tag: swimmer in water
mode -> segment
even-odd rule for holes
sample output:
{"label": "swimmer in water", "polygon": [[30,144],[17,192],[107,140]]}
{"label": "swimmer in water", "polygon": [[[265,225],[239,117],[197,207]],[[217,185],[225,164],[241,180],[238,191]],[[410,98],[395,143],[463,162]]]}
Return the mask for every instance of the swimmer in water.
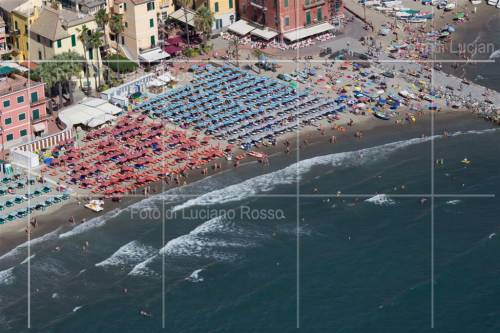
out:
{"label": "swimmer in water", "polygon": [[140,311],[140,315],[147,317],[152,317],[152,314],[146,311],[141,309]]}

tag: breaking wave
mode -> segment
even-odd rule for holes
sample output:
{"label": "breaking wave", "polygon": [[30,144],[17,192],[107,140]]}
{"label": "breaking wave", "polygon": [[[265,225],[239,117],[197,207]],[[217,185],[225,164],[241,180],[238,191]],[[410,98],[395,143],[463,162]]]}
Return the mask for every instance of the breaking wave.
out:
{"label": "breaking wave", "polygon": [[0,272],[0,285],[9,285],[13,283],[15,279],[15,277],[13,273],[14,267],[12,267],[5,270],[1,271]]}
{"label": "breaking wave", "polygon": [[95,228],[101,227],[107,223],[110,220],[118,216],[122,212],[127,209],[120,209],[116,208],[105,214],[101,216],[97,217],[85,222],[78,225],[72,229],[66,232],[59,235],[59,238],[66,238],[74,236]]}
{"label": "breaking wave", "polygon": [[[173,212],[195,206],[208,206],[216,204],[221,204],[243,200],[259,193],[269,192],[278,186],[292,184],[301,179],[301,176],[309,172],[314,167],[321,166],[344,167],[357,166],[377,160],[397,151],[410,146],[428,142],[434,139],[443,138],[442,134],[420,138],[414,138],[349,152],[345,152],[337,153],[315,157],[295,163],[285,168],[266,174],[254,177],[237,184],[232,185],[213,191],[187,201],[172,208]],[[499,129],[495,129],[478,130],[474,130],[463,132],[460,131],[449,134],[450,137],[475,134],[484,134],[497,131]]]}
{"label": "breaking wave", "polygon": [[365,200],[365,202],[374,203],[372,204],[379,205],[394,205],[395,203],[395,201],[389,198],[384,194],[379,194]]}
{"label": "breaking wave", "polygon": [[154,248],[142,244],[138,241],[134,240],[122,246],[108,258],[94,265],[97,267],[113,266],[128,265],[134,265],[142,261],[147,257],[156,252]]}

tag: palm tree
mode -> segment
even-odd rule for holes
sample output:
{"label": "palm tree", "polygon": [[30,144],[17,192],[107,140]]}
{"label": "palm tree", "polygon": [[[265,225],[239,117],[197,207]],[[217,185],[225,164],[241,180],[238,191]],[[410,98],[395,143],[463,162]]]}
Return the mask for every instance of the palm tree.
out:
{"label": "palm tree", "polygon": [[[47,90],[49,93],[49,97],[52,98],[52,90],[56,87],[58,91],[59,101],[59,108],[62,108],[63,104],[63,91],[65,86],[70,96],[70,102],[73,103],[73,87],[71,83],[74,76],[79,76],[83,68],[81,64],[82,58],[80,55],[73,51],[68,51],[55,56],[51,62],[42,62],[35,71],[34,76],[40,77],[43,83],[47,85]],[[51,103],[48,107],[52,107]]]}
{"label": "palm tree", "polygon": [[189,33],[189,27],[187,19],[187,7],[191,4],[191,0],[176,0],[178,6],[181,6],[183,9],[185,24],[185,32],[187,40],[188,48],[191,48]]}
{"label": "palm tree", "polygon": [[[122,20],[122,15],[118,14],[113,14],[110,19],[109,22],[109,26],[112,33],[115,34],[115,39],[116,43],[117,51],[120,49],[118,47],[119,43],[119,39],[120,35],[124,30],[124,28]],[[117,72],[117,77],[119,80],[120,76],[119,67],[119,63],[118,61]]]}
{"label": "palm tree", "polygon": [[81,42],[83,45],[84,51],[84,55],[86,66],[86,72],[85,70],[87,85],[87,94],[89,94],[91,89],[90,88],[90,81],[89,77],[90,71],[90,67],[88,62],[87,53],[89,49],[89,44],[91,32],[92,31],[85,26],[87,25],[83,25],[81,29],[76,28],[79,33],[78,38]]}
{"label": "palm tree", "polygon": [[95,18],[96,23],[101,31],[103,32],[104,36],[104,45],[107,50],[108,47],[108,43],[106,31],[106,26],[109,22],[109,16],[105,9],[99,9],[94,16]]}
{"label": "palm tree", "polygon": [[233,49],[232,52],[236,60],[236,66],[239,66],[239,47],[241,44],[241,42],[239,38],[235,38],[230,41],[229,46]]}
{"label": "palm tree", "polygon": [[201,32],[203,39],[204,46],[209,37],[212,30],[214,20],[214,16],[210,9],[204,5],[199,7],[196,13],[194,20],[194,24],[197,31]]}
{"label": "palm tree", "polygon": [[96,50],[97,56],[97,78],[94,76],[96,79],[96,88],[101,85],[100,75],[101,71],[100,64],[100,49],[103,45],[102,39],[103,35],[104,34],[100,31],[95,31],[90,34],[88,42],[90,47],[94,50]]}

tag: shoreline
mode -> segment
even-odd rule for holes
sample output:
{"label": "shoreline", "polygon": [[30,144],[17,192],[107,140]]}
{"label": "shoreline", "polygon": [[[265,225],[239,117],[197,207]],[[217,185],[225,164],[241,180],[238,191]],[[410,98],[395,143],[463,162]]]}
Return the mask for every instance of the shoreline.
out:
{"label": "shoreline", "polygon": [[[37,216],[38,227],[33,230],[29,239],[33,240],[59,229],[61,233],[66,232],[76,227],[83,218],[87,223],[94,218],[101,218],[106,215],[118,213],[136,203],[175,188],[193,184],[203,179],[213,176],[219,176],[230,171],[234,173],[244,174],[249,171],[253,177],[280,169],[296,162],[297,158],[297,142],[300,146],[300,160],[306,159],[320,155],[350,151],[361,149],[376,145],[424,135],[430,135],[431,113],[427,112],[419,116],[416,123],[397,124],[375,119],[368,115],[364,120],[356,122],[352,127],[347,127],[345,132],[341,132],[327,128],[324,134],[316,128],[310,126],[300,131],[298,135],[292,133],[288,136],[282,138],[275,146],[257,148],[262,152],[268,154],[271,167],[266,166],[253,159],[247,159],[237,168],[233,167],[234,161],[225,161],[219,170],[208,169],[213,172],[202,176],[201,171],[196,173],[190,173],[187,183],[179,186],[157,182],[150,185],[150,192],[146,195],[124,196],[120,202],[114,202],[109,199],[105,199],[105,211],[98,213],[93,212],[78,203],[77,199],[73,197],[68,203]],[[493,124],[477,117],[467,111],[440,111],[434,116],[436,123],[436,129],[435,134],[441,134],[443,130],[454,127],[467,128],[473,127],[496,128]],[[28,221],[19,221],[7,226],[0,234],[0,257],[11,251],[29,240],[25,231]],[[290,152],[286,155],[284,142],[287,138],[291,141]],[[355,131],[363,131],[364,137],[360,139],[354,137]],[[337,143],[333,144],[328,141],[333,132],[337,138]],[[261,164],[261,168],[256,173],[255,163]],[[76,223],[72,224],[67,220],[73,216]],[[307,145],[302,141],[307,138]],[[192,196],[197,196],[205,193],[199,193]]]}

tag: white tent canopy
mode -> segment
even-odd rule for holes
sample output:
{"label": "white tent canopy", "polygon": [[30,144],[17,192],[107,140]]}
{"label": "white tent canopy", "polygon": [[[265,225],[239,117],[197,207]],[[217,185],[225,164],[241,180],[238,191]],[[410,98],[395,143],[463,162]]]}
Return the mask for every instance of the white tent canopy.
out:
{"label": "white tent canopy", "polygon": [[335,27],[329,23],[325,22],[320,24],[309,27],[297,29],[297,30],[289,32],[284,34],[284,38],[292,42],[311,36],[335,29]]}
{"label": "white tent canopy", "polygon": [[232,24],[228,27],[228,30],[242,36],[244,36],[256,28],[248,23],[247,21],[241,19]]}
{"label": "white tent canopy", "polygon": [[114,115],[122,111],[121,109],[103,100],[96,98],[86,98],[80,103],[60,111],[58,116],[60,120],[68,126],[84,125],[90,127],[95,127],[103,124],[116,118]]}
{"label": "white tent canopy", "polygon": [[169,19],[170,18],[174,19],[183,23],[186,23],[186,19],[187,17],[187,22],[190,26],[194,27],[194,20],[195,14],[192,10],[188,9],[186,9],[186,17],[184,14],[184,10],[185,9],[181,8],[169,15]]}
{"label": "white tent canopy", "polygon": [[277,32],[267,29],[261,29],[257,28],[251,31],[251,35],[253,35],[261,38],[267,40],[269,40],[277,36],[278,34]]}
{"label": "white tent canopy", "polygon": [[143,53],[139,54],[139,58],[141,61],[150,62],[148,63],[153,62],[168,58],[171,56],[168,53],[164,51],[159,48],[155,48],[147,51]]}

